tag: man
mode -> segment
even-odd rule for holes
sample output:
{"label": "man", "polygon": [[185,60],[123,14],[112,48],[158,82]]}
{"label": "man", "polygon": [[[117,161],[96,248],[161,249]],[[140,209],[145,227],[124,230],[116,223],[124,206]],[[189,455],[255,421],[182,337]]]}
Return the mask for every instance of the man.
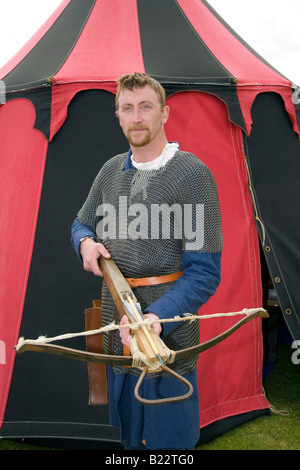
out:
{"label": "man", "polygon": [[[72,229],[72,242],[86,270],[101,276],[98,260],[100,256],[112,257],[125,277],[143,279],[155,276],[158,283],[135,288],[134,292],[145,314],[153,318],[165,319],[196,312],[215,292],[220,282],[220,265],[222,246],[221,221],[216,184],[210,171],[196,156],[180,150],[178,144],[167,142],[164,126],[168,119],[170,110],[166,103],[164,90],[161,85],[146,74],[133,73],[119,78],[116,99],[116,114],[123,131],[130,145],[130,151],[112,158],[102,167],[93,184],[87,199],[74,222]],[[141,370],[135,368],[107,367],[111,424],[120,426],[122,443],[125,449],[192,449],[199,439],[199,404],[197,387],[196,356],[173,363],[172,368],[193,383],[194,394],[184,402],[150,406],[140,404],[134,397],[133,391]],[[171,350],[182,349],[199,343],[199,322],[185,322],[155,324],[154,330]],[[166,374],[155,372],[147,375],[141,394],[144,398],[153,399],[182,395],[182,384]],[[122,355],[123,344],[130,344],[131,338],[128,330],[123,330],[122,339],[118,333],[112,338],[108,335],[104,338],[106,351]],[[105,324],[118,320],[114,303],[105,285],[102,296],[103,304],[103,319]]]}

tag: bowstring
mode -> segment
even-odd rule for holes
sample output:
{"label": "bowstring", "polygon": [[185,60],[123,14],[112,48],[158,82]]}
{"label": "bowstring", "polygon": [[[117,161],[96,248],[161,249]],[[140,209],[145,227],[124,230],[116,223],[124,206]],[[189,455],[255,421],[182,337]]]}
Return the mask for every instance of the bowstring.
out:
{"label": "bowstring", "polygon": [[115,330],[119,330],[124,328],[137,329],[142,325],[146,325],[148,327],[155,323],[181,322],[184,321],[192,321],[204,319],[209,319],[221,317],[230,317],[240,315],[244,315],[249,316],[260,311],[265,311],[261,308],[257,308],[255,309],[243,309],[242,311],[234,312],[220,313],[201,315],[194,315],[186,313],[183,317],[176,316],[168,319],[146,319],[143,321],[138,321],[122,325],[113,323],[95,330],[88,330],[81,332],[63,334],[49,338],[46,336],[39,336],[37,339],[31,340],[20,337],[15,348],[17,352],[23,345],[30,343],[41,344],[46,344],[67,339],[85,336],[89,336],[106,332]]}

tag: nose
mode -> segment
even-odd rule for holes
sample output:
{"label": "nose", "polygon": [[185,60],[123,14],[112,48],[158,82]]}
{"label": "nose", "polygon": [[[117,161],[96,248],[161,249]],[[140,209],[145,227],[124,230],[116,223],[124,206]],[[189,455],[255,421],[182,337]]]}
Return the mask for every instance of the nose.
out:
{"label": "nose", "polygon": [[133,108],[132,117],[132,122],[136,123],[140,123],[142,120],[141,113],[139,107],[135,107],[137,108]]}

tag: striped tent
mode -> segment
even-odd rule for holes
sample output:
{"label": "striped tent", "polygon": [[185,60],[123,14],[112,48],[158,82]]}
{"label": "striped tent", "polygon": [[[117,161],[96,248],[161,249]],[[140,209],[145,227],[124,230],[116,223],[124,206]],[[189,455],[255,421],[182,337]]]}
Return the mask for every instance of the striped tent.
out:
{"label": "striped tent", "polygon": [[[200,310],[200,314],[236,312],[262,306],[261,255],[266,263],[289,331],[295,339],[300,337],[299,258],[298,242],[300,230],[297,214],[299,195],[300,146],[299,141],[300,107],[296,87],[254,52],[219,16],[205,0],[63,0],[59,7],[27,44],[0,71],[6,94],[0,105],[1,231],[0,298],[0,437],[61,437],[119,444],[118,431],[109,425],[107,406],[88,406],[88,381],[86,365],[69,359],[29,353],[15,356],[14,346],[20,336],[34,338],[84,330],[84,312],[101,294],[101,281],[83,270],[70,244],[70,228],[96,174],[108,158],[129,148],[114,114],[114,97],[117,77],[134,71],[146,72],[160,81],[166,90],[171,113],[166,129],[168,140],[179,142],[181,149],[191,151],[210,167],[218,184],[224,235],[221,284],[215,295]],[[262,388],[263,347],[261,320],[256,318],[221,344],[200,355],[198,366],[202,436],[214,436],[239,423],[265,412],[270,407]],[[200,321],[202,342],[217,335],[235,323],[238,318],[226,316]],[[71,341],[71,347],[85,349],[83,338]]]}

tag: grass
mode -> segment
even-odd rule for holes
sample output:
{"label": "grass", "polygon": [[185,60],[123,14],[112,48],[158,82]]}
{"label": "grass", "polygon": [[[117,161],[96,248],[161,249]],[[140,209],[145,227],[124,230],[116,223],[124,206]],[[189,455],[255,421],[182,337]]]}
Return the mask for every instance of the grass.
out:
{"label": "grass", "polygon": [[[202,445],[198,450],[300,450],[300,365],[292,364],[291,357],[293,351],[289,345],[280,345],[278,355],[279,359],[278,363],[273,371],[267,378],[264,384],[265,392],[269,401],[277,411],[270,416],[263,416],[236,428],[217,438],[207,444]],[[24,444],[18,442],[6,440],[0,440],[0,450],[44,450],[46,448]],[[279,413],[284,410],[288,413]]]}
{"label": "grass", "polygon": [[228,432],[222,436],[198,448],[201,450],[300,450],[300,365],[292,364],[291,357],[293,351],[289,345],[279,345],[279,359],[278,363],[272,373],[266,379],[264,385],[265,392],[270,404],[277,410],[270,416],[263,416],[245,424]]}

